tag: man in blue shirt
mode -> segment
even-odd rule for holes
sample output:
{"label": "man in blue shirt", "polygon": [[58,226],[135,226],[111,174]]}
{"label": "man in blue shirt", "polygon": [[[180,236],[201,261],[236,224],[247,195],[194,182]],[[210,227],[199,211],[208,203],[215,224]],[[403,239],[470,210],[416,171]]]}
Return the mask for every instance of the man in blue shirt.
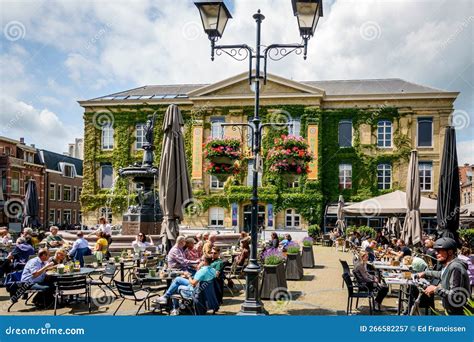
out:
{"label": "man in blue shirt", "polygon": [[33,258],[27,262],[23,271],[21,279],[21,282],[32,283],[32,289],[45,290],[50,287],[45,283],[46,272],[50,269],[54,267],[54,263],[48,261],[50,255],[47,249],[40,249],[37,257]]}
{"label": "man in blue shirt", "polygon": [[77,233],[77,239],[73,244],[71,251],[70,249],[69,255],[72,259],[76,261],[76,260],[80,262],[81,267],[85,266],[84,265],[84,261],[83,257],[87,255],[91,255],[92,253],[89,247],[88,241],[84,238],[82,230]]}
{"label": "man in blue shirt", "polygon": [[[203,256],[201,264],[198,266],[198,270],[193,277],[189,274],[186,274],[181,277],[178,277],[174,279],[171,285],[164,295],[153,301],[158,304],[166,305],[170,297],[174,294],[180,292],[184,298],[192,298],[195,289],[199,286],[199,282],[207,282],[212,280],[216,278],[216,270],[210,267],[212,260],[211,258]],[[178,315],[180,312],[176,309],[177,303],[173,303],[173,310],[171,311],[171,315]]]}

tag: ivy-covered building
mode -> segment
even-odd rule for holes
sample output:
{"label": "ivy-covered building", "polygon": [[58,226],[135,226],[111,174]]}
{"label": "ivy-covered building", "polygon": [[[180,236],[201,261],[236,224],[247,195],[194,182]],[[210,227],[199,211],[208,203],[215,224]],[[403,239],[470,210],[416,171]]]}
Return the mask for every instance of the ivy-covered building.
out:
{"label": "ivy-covered building", "polygon": [[[397,79],[318,81],[299,82],[270,74],[261,92],[261,118],[263,122],[292,121],[290,129],[277,126],[269,127],[263,139],[262,165],[257,166],[260,171],[260,189],[259,224],[267,230],[276,229],[294,230],[305,229],[309,223],[321,223],[325,205],[336,200],[341,193],[347,201],[359,201],[382,193],[405,188],[409,151],[415,147],[419,152],[422,195],[431,196],[436,193],[445,127],[448,123],[458,93],[436,89]],[[246,72],[212,84],[150,85],[80,102],[85,111],[83,192],[81,198],[84,224],[94,224],[100,215],[108,214],[113,223],[120,224],[122,213],[131,202],[129,184],[115,177],[119,168],[142,159],[143,127],[147,115],[157,112],[158,117],[162,118],[167,106],[172,103],[179,105],[185,119],[185,136],[189,171],[192,181],[196,203],[183,224],[193,227],[228,228],[246,229],[250,222],[251,181],[247,174],[255,165],[248,152],[248,136],[245,130],[222,127],[222,123],[247,122],[253,114],[254,95],[249,86]],[[299,135],[306,138],[315,157],[310,166],[310,173],[297,182],[289,184],[266,173],[265,153],[270,148],[275,137],[283,134]],[[245,156],[239,174],[224,184],[206,173],[202,145],[208,137],[236,136],[243,141]],[[155,158],[158,166],[162,140],[161,127],[157,125],[155,133]]]}

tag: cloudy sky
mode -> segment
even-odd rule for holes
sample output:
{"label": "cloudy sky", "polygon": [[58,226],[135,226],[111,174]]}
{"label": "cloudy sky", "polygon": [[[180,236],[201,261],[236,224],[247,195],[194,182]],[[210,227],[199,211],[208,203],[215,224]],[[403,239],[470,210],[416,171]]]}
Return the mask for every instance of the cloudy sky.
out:
{"label": "cloudy sky", "polygon": [[[82,110],[76,101],[91,98],[147,84],[200,83],[214,82],[246,70],[247,64],[221,56],[211,63],[209,56],[209,43],[202,30],[198,12],[191,0],[69,0],[65,1],[15,0],[0,0],[1,23],[0,70],[0,134],[14,138],[25,137],[27,142],[59,152],[65,151],[67,143],[82,135]],[[468,0],[324,0],[324,15],[318,26],[316,36],[310,41],[307,62],[297,55],[270,64],[269,72],[297,80],[398,78],[442,89],[462,92],[457,101],[454,121],[458,129],[459,153],[460,162],[474,163],[474,36],[474,1]],[[263,44],[299,42],[297,22],[291,13],[291,0],[235,0],[229,4],[234,18],[229,22],[222,43],[254,43],[254,23],[251,16],[259,7],[266,16],[263,25]]]}

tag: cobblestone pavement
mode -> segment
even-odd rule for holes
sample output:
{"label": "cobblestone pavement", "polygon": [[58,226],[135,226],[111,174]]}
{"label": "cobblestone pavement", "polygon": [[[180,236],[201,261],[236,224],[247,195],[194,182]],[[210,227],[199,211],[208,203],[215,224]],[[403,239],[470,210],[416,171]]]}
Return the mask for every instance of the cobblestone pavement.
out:
{"label": "cobblestone pavement", "polygon": [[[297,281],[288,281],[289,299],[277,301],[264,301],[265,308],[271,315],[345,315],[347,302],[347,288],[342,288],[341,267],[339,259],[345,260],[352,264],[352,255],[347,252],[336,251],[330,247],[314,246],[314,250],[316,265],[313,269],[304,269],[304,279]],[[109,292],[105,297],[103,292],[96,287],[93,287],[92,294],[94,306],[91,315],[111,315],[119,304],[121,300],[115,300]],[[19,315],[52,315],[54,310],[36,310],[25,305],[23,300],[16,304],[10,313],[5,312],[9,305],[9,298],[5,288],[0,288],[0,314]],[[233,315],[239,311],[245,295],[241,292],[235,293],[233,298],[229,292],[225,292],[224,303],[217,314]],[[58,315],[89,315],[87,308],[84,304],[73,304],[58,309]],[[131,301],[126,301],[116,315],[134,315],[138,307],[133,305]],[[368,314],[368,301],[361,298],[358,309],[353,308],[353,314]],[[384,308],[395,309],[397,305],[397,298],[390,294],[383,302]],[[389,310],[376,314],[391,315],[396,313]],[[142,309],[142,314],[149,314]],[[441,304],[437,303],[438,309]]]}

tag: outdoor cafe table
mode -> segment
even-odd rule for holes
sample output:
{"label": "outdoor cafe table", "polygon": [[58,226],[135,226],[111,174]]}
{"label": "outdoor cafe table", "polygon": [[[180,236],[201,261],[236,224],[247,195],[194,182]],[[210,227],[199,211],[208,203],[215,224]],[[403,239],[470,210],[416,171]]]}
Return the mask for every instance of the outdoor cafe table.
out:
{"label": "outdoor cafe table", "polygon": [[387,275],[382,274],[384,280],[387,285],[400,285],[400,290],[398,293],[398,300],[397,315],[401,315],[402,311],[402,306],[403,302],[407,302],[407,312],[409,313],[413,304],[412,300],[410,300],[411,296],[412,285],[416,285],[412,279],[405,279],[399,274],[390,273]]}
{"label": "outdoor cafe table", "polygon": [[81,267],[79,271],[67,272],[61,274],[56,272],[48,271],[46,274],[52,277],[57,278],[66,277],[76,275],[88,275],[92,273],[96,272],[96,269],[87,267]]}
{"label": "outdoor cafe table", "polygon": [[405,265],[402,264],[398,266],[393,266],[388,263],[379,261],[376,261],[370,264],[377,270],[382,270],[401,271],[409,271],[409,267]]}

